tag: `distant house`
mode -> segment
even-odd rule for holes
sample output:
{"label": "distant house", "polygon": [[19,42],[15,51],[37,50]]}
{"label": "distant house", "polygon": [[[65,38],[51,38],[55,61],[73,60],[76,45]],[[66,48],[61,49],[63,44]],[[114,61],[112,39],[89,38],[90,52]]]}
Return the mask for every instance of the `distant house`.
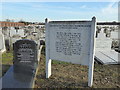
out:
{"label": "distant house", "polygon": [[[13,42],[14,43],[16,40],[21,39],[21,37],[24,37],[24,29],[22,28],[26,25],[24,23],[12,22],[0,22],[0,26],[1,30],[4,35],[5,41],[8,41],[11,46]],[[19,38],[18,39],[18,37],[19,37]],[[6,46],[6,43],[5,44]]]}
{"label": "distant house", "polygon": [[2,29],[2,31],[6,38],[11,37],[15,35],[20,35],[22,38],[24,35],[24,30],[21,28],[25,26],[25,24],[24,23],[12,22],[0,22],[0,26]]}
{"label": "distant house", "polygon": [[0,27],[16,27],[25,26],[25,24],[24,23],[12,22],[8,22],[2,21],[4,22],[0,21]]}

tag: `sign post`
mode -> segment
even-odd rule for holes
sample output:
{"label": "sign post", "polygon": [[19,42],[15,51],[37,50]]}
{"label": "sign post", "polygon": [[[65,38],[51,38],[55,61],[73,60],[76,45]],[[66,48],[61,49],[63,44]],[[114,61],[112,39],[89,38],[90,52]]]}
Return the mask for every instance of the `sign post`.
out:
{"label": "sign post", "polygon": [[90,48],[91,53],[90,54],[89,69],[88,74],[88,86],[90,86],[91,88],[93,81],[93,74],[94,66],[94,62],[95,48],[95,37],[96,33],[95,35],[96,31],[96,18],[94,16],[92,19],[91,35],[91,39]]}
{"label": "sign post", "polygon": [[46,47],[46,78],[49,78],[51,74],[51,63],[50,54],[50,50],[49,41],[50,43],[49,38],[49,34],[48,23],[48,19],[46,17],[45,24],[46,31],[45,34],[46,36],[45,37],[46,45],[45,43]]}
{"label": "sign post", "polygon": [[46,78],[49,78],[51,74],[51,59],[53,60],[57,60],[61,61],[70,62],[74,64],[88,65],[87,66],[89,67],[88,80],[88,86],[92,86],[93,79],[93,75],[94,59],[94,50],[95,44],[94,46],[95,41],[96,23],[96,19],[94,16],[91,21],[48,21],[48,19],[45,20],[46,25],[45,23],[46,33],[45,31],[46,37],[45,36],[46,46]]}

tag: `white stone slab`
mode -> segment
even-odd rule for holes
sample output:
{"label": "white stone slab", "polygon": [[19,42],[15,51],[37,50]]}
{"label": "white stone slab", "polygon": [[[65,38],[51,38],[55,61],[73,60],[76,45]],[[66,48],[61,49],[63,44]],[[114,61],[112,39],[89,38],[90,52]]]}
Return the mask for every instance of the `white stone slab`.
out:
{"label": "white stone slab", "polygon": [[109,38],[114,39],[120,39],[118,36],[118,33],[120,33],[120,30],[119,32],[117,31],[112,31],[111,33],[111,37]]}
{"label": "white stone slab", "polygon": [[106,56],[110,58],[116,63],[116,62],[119,63],[119,59],[120,53],[117,52],[113,50],[109,51],[103,51],[103,52]]}
{"label": "white stone slab", "polygon": [[111,50],[112,39],[108,38],[103,39],[97,38],[96,39],[96,50],[100,50],[98,51],[105,50]]}
{"label": "white stone slab", "polygon": [[110,50],[112,51],[96,51],[95,54],[95,58],[100,62],[103,64],[119,64],[120,63],[119,59],[120,53],[118,53],[114,51]]}

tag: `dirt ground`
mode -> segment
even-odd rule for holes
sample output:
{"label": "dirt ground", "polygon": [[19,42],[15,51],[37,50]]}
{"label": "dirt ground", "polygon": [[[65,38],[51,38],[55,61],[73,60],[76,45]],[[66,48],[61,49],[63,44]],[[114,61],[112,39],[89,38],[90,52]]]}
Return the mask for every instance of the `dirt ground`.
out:
{"label": "dirt ground", "polygon": [[[52,63],[52,74],[49,79],[46,79],[45,76],[45,58],[44,54],[42,54],[41,59],[39,66],[39,68],[36,78],[35,84],[35,88],[90,88],[87,86],[88,82],[88,67],[86,66],[74,64],[62,62],[57,61],[53,60]],[[95,63],[94,69],[93,82],[93,86],[91,87],[96,88],[120,88],[120,65],[103,65]]]}
{"label": "dirt ground", "polygon": [[[49,79],[46,79],[45,76],[45,50],[43,49],[42,51],[41,60],[40,60],[38,72],[36,77],[35,86],[34,88],[36,89],[37,88],[90,88],[87,86],[88,82],[88,67],[86,66],[74,64],[62,62],[53,60],[52,63],[52,74]],[[120,65],[103,65],[95,63],[94,69],[93,82],[93,88],[120,88]],[[10,67],[12,60],[12,53],[7,53],[3,55],[4,62],[3,60],[2,64],[3,62],[2,68],[4,72],[3,74],[4,74],[6,70]],[[9,56],[9,60],[8,58]]]}

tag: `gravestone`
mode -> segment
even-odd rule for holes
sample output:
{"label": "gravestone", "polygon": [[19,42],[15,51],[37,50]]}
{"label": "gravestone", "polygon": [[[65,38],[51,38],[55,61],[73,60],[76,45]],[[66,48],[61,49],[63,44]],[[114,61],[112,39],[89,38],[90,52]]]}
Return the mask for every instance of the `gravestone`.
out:
{"label": "gravestone", "polygon": [[13,64],[3,77],[0,80],[2,80],[2,88],[33,88],[35,80],[36,72],[37,72],[38,60],[38,52],[37,45],[34,41],[25,39],[21,40],[19,40],[14,43],[13,46],[13,50],[14,48],[13,53]]}
{"label": "gravestone", "polygon": [[117,31],[112,31],[111,33],[111,37],[109,38],[114,39],[120,39],[119,35],[120,31],[119,30]]}
{"label": "gravestone", "polygon": [[107,37],[106,36],[104,32],[104,29],[101,29],[100,33],[98,33],[98,37],[96,39],[96,51],[107,50],[111,50],[112,39],[111,39]]}
{"label": "gravestone", "polygon": [[101,39],[106,38],[106,35],[103,28],[102,28],[98,34],[98,38],[103,38]]}
{"label": "gravestone", "polygon": [[10,51],[10,41],[11,40],[7,39],[5,41],[6,50],[9,51]]}
{"label": "gravestone", "polygon": [[46,44],[46,78],[49,78],[51,74],[51,59],[53,60],[57,60],[61,61],[70,62],[76,64],[86,65],[89,66],[88,81],[88,86],[92,86],[93,76],[94,57],[94,41],[96,29],[96,19],[94,16],[91,21],[48,21],[48,19],[46,19],[46,38],[45,36],[46,41],[45,46]]}
{"label": "gravestone", "polygon": [[6,51],[5,45],[5,41],[4,36],[2,32],[2,29],[0,29],[0,52],[2,53]]}
{"label": "gravestone", "polygon": [[13,35],[15,36],[11,37],[11,42],[12,44],[16,42],[16,41],[21,39],[22,38],[18,35]]}
{"label": "gravestone", "polygon": [[[30,70],[31,72],[33,68],[34,70],[37,64],[38,64],[38,60],[36,59],[38,59],[37,54],[37,45],[34,41],[23,39],[25,40],[19,40],[15,42],[13,46],[14,52],[14,59],[13,63],[15,68],[14,68],[18,73],[18,69],[23,70],[28,72]],[[29,69],[30,68],[32,69]]]}

